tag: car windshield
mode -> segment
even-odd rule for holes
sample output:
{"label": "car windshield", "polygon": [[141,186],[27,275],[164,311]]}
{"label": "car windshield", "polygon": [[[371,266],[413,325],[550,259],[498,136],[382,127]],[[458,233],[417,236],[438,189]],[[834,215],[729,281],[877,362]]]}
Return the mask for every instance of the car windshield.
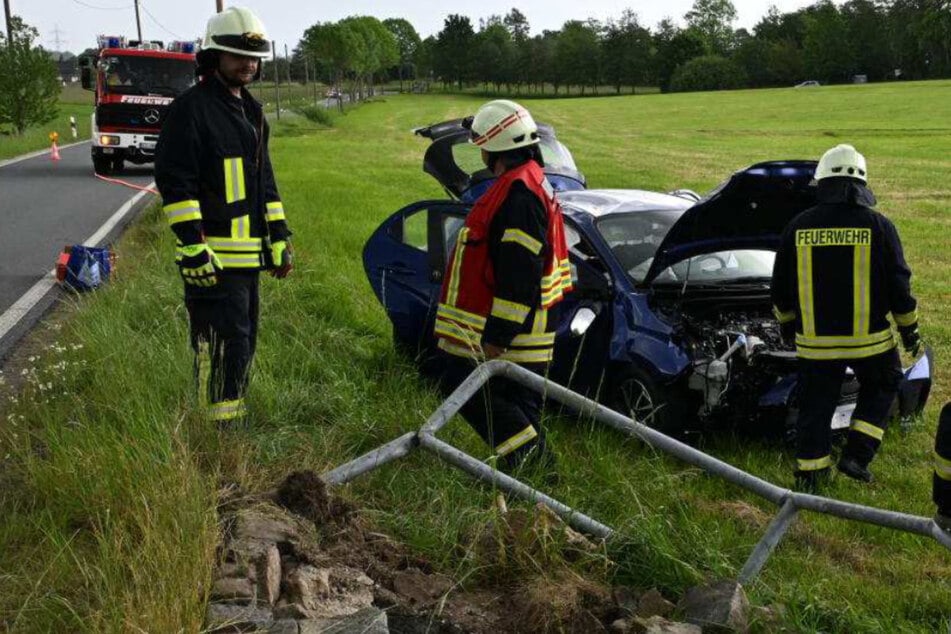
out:
{"label": "car windshield", "polygon": [[[598,229],[610,248],[614,256],[635,283],[642,283],[650,268],[656,251],[673,224],[683,212],[679,210],[641,211],[606,216],[597,223]],[[775,253],[769,250],[735,249],[702,254],[676,263],[664,269],[656,278],[657,283],[680,283],[689,278],[689,285],[757,280],[771,278]]]}
{"label": "car windshield", "polygon": [[[569,149],[554,138],[541,138],[540,143],[542,154],[546,169],[578,171]],[[486,168],[482,160],[480,147],[467,142],[452,145],[453,160],[460,168],[468,174],[473,174]]]}
{"label": "car windshield", "polygon": [[111,93],[133,95],[145,95],[156,94],[166,96],[176,96],[194,84],[194,63],[184,59],[172,59],[141,56],[115,56],[104,57],[100,62],[100,69],[103,75],[103,85],[106,92]]}

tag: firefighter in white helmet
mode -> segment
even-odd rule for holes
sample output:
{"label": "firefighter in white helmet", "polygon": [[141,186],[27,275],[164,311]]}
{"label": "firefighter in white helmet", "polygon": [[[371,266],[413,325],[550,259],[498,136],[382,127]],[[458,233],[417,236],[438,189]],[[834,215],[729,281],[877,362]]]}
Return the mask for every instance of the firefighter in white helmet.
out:
{"label": "firefighter in white helmet", "polygon": [[797,425],[796,482],[800,489],[814,491],[826,480],[833,462],[831,454],[831,423],[847,368],[852,368],[860,386],[847,440],[837,464],[839,472],[866,483],[873,479],[868,467],[883,439],[887,422],[902,376],[897,344],[888,319],[890,314],[906,351],[915,355],[920,347],[917,304],[910,287],[911,271],[904,258],[900,239],[892,222],[873,209],[877,200],[868,188],[866,160],[853,146],[842,144],[824,153],[816,168],[818,204],[795,218],[784,231],[774,265],[772,288],[774,311],[784,330],[784,337],[795,341],[799,366],[799,408]]}
{"label": "firefighter in white helmet", "polygon": [[244,396],[258,328],[258,286],[260,270],[267,270],[276,278],[285,278],[292,268],[288,226],[270,161],[268,147],[269,127],[261,106],[245,88],[260,75],[261,60],[270,55],[270,43],[263,24],[249,9],[233,7],[211,17],[197,62],[200,82],[175,99],[164,122],[156,151],[155,179],[163,199],[166,218],[177,238],[177,261],[184,284],[185,303],[190,317],[191,338],[202,395],[208,398],[210,418],[221,427],[231,427],[246,414]]}
{"label": "firefighter in white helmet", "polygon": [[[509,100],[494,100],[482,106],[469,123],[470,142],[482,150],[482,159],[495,180],[467,215],[446,268],[435,327],[443,362],[442,387],[451,392],[482,360],[505,359],[543,375],[552,357],[554,342],[554,319],[549,319],[549,312],[572,287],[561,209],[544,174],[537,127],[527,109]],[[504,378],[494,378],[461,409],[467,421],[493,449],[501,467],[511,470],[527,462],[552,461],[539,422],[542,402],[539,394]]]}

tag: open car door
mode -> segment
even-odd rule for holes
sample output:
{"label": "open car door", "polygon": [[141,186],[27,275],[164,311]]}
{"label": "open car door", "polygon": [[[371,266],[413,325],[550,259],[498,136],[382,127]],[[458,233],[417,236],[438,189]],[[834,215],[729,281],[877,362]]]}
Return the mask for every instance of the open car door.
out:
{"label": "open car door", "polygon": [[[432,141],[424,156],[424,171],[434,177],[452,198],[464,202],[472,203],[484,193],[495,179],[482,162],[480,148],[468,142],[470,133],[465,119],[455,119],[415,129],[414,133]],[[544,171],[555,192],[583,189],[587,186],[584,176],[578,171],[570,151],[557,139],[553,127],[538,122],[541,153],[545,164]]]}

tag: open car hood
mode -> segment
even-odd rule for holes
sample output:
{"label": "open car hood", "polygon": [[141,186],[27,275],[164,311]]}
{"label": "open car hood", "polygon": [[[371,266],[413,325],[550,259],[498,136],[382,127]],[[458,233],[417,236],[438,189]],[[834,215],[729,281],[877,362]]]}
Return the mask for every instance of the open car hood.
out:
{"label": "open car hood", "polygon": [[783,230],[794,217],[817,203],[817,187],[814,180],[816,161],[789,160],[760,163],[737,172],[690,208],[673,224],[658,248],[644,281],[647,285],[669,266],[696,255],[731,249],[751,249],[776,250]]}
{"label": "open car hood", "polygon": [[[468,144],[469,131],[463,124],[464,119],[455,119],[414,129],[414,134],[430,139],[431,143],[425,154],[423,169],[440,183],[452,197],[467,202],[472,202],[480,196],[494,180],[493,176],[482,164],[478,147]],[[538,123],[538,128],[543,157],[546,164],[544,171],[555,191],[584,189],[586,185],[585,177],[577,170],[569,150],[556,139],[554,129],[549,125]]]}

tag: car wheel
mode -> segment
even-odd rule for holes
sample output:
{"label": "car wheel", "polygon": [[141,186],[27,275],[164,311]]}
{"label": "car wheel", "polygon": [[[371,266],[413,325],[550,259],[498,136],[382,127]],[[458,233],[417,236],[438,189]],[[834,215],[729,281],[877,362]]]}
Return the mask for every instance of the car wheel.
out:
{"label": "car wheel", "polygon": [[109,175],[111,172],[113,163],[112,159],[100,157],[93,157],[93,164],[95,173],[102,175]]}
{"label": "car wheel", "polygon": [[615,409],[641,423],[670,436],[680,436],[689,426],[689,409],[686,405],[689,395],[674,387],[660,385],[649,374],[638,368],[629,368],[622,375],[615,390]]}

